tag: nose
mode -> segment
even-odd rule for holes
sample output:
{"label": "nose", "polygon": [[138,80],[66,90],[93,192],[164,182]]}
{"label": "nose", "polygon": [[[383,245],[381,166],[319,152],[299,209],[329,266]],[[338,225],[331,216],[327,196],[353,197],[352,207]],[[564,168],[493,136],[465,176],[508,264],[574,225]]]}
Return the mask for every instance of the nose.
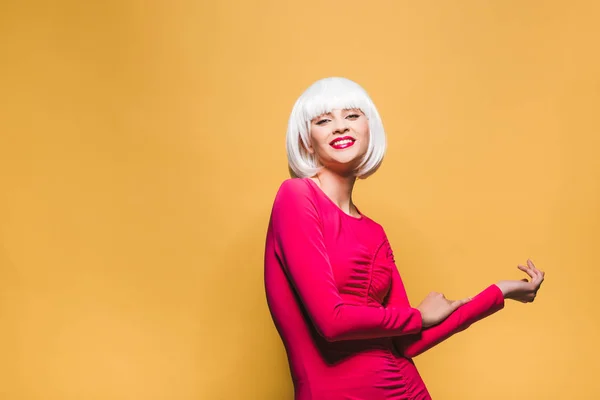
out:
{"label": "nose", "polygon": [[335,118],[333,122],[333,133],[344,133],[348,131],[349,130],[347,121],[343,118]]}

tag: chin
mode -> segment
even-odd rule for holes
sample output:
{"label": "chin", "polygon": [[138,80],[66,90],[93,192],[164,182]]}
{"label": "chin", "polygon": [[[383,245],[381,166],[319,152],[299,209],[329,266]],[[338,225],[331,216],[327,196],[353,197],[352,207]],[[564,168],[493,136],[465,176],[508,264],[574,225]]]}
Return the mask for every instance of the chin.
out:
{"label": "chin", "polygon": [[357,168],[360,163],[360,159],[353,158],[349,160],[333,160],[329,164],[328,168],[339,173],[350,174]]}
{"label": "chin", "polygon": [[363,158],[364,158],[364,154],[348,154],[343,157],[336,157],[332,158],[334,161],[340,164],[349,166],[354,165],[358,165]]}

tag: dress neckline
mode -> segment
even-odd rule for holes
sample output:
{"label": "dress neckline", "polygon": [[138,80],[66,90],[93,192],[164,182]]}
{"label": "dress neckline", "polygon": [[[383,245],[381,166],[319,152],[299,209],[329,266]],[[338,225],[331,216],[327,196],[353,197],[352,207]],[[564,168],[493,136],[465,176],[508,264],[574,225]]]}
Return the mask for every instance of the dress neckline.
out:
{"label": "dress neckline", "polygon": [[336,204],[333,201],[310,177],[305,178],[302,179],[304,179],[310,182],[310,183],[322,196],[326,198],[329,203],[334,207],[344,216],[350,219],[358,221],[363,220],[364,216],[356,205],[354,205],[357,211],[360,216],[358,217],[353,216],[349,214],[348,214],[344,211]]}

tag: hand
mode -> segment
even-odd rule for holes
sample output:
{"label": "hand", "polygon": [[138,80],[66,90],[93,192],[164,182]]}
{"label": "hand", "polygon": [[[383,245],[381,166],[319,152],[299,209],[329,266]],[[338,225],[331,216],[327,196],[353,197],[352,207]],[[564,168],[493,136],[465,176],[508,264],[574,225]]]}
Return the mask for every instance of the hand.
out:
{"label": "hand", "polygon": [[512,299],[524,303],[533,302],[541,285],[544,280],[545,273],[536,268],[531,260],[527,260],[527,266],[518,265],[518,269],[528,274],[531,279],[531,281],[525,278],[521,280],[504,280],[497,283],[497,285],[503,293],[505,299]]}
{"label": "hand", "polygon": [[467,298],[460,300],[454,301],[446,299],[443,294],[435,292],[431,292],[426,297],[419,305],[417,308],[421,312],[423,328],[435,325],[441,322],[459,307],[471,300],[471,298]]}

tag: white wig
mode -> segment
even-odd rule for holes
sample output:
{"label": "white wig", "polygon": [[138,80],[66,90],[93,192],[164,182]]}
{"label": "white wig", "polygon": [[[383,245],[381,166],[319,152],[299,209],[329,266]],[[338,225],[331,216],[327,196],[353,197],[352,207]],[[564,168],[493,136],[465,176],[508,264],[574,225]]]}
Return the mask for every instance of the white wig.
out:
{"label": "white wig", "polygon": [[373,102],[365,90],[358,84],[348,79],[340,77],[328,77],[320,80],[312,84],[297,100],[292,110],[288,124],[286,143],[288,162],[291,175],[297,177],[311,177],[316,175],[319,170],[323,168],[318,162],[316,156],[308,152],[311,121],[319,115],[330,112],[334,109],[360,109],[368,119],[370,140],[366,154],[354,173],[357,178],[364,179],[374,173],[382,163],[386,148],[386,139],[381,118]]}

